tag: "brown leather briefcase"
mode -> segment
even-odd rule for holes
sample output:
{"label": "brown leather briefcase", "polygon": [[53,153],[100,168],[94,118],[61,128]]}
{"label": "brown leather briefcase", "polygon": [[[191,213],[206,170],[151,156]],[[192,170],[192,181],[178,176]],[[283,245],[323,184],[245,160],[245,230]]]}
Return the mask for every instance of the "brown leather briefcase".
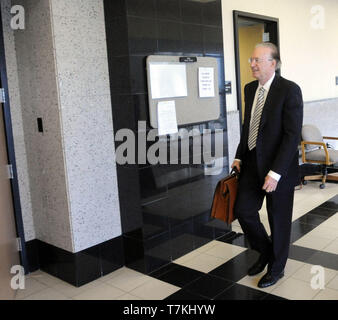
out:
{"label": "brown leather briefcase", "polygon": [[228,224],[230,224],[236,219],[234,215],[234,206],[236,198],[238,185],[238,172],[233,170],[228,176],[220,180],[217,185],[215,190],[212,207],[211,213],[211,217],[222,220]]}

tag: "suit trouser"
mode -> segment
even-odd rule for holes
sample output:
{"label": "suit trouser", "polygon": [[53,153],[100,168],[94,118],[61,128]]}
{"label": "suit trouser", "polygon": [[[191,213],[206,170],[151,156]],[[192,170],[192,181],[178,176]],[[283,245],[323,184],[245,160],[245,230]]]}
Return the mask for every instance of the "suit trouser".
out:
{"label": "suit trouser", "polygon": [[[271,193],[267,193],[262,189],[264,182],[258,177],[256,152],[255,149],[247,153],[246,157],[242,161],[238,192],[235,207],[235,214],[247,238],[252,249],[264,255],[269,255],[270,258],[268,268],[273,274],[279,274],[285,267],[289,251],[294,193],[294,188],[281,192],[276,191]],[[266,196],[266,205],[271,233],[271,237],[269,237],[263,225],[260,220],[259,213],[263,203]]]}

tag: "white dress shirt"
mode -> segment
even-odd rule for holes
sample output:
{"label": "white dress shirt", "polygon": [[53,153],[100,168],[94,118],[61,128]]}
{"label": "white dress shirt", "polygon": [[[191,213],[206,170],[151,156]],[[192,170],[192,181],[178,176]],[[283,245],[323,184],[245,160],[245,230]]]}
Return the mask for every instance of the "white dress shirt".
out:
{"label": "white dress shirt", "polygon": [[[251,117],[250,121],[252,121],[253,117],[253,116],[257,102],[259,89],[262,87],[265,89],[264,94],[264,104],[265,102],[270,89],[270,87],[275,77],[275,72],[270,79],[263,85],[259,84],[256,91],[255,95],[251,112]],[[270,170],[268,174],[269,176],[278,181],[281,177],[282,176],[272,170]],[[236,159],[234,160],[241,161],[240,159]]]}

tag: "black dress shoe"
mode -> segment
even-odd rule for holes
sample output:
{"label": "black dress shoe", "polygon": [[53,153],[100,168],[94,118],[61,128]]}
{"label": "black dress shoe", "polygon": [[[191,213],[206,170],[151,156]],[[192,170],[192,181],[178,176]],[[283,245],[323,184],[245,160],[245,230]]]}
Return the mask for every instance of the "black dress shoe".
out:
{"label": "black dress shoe", "polygon": [[269,258],[266,256],[261,255],[257,261],[248,269],[248,274],[249,276],[253,276],[262,272],[265,268],[269,261]]}
{"label": "black dress shoe", "polygon": [[276,275],[272,275],[271,272],[267,272],[260,280],[258,284],[258,287],[261,288],[265,288],[273,285],[277,283],[277,281],[283,277],[284,276],[284,272],[283,270],[280,274]]}

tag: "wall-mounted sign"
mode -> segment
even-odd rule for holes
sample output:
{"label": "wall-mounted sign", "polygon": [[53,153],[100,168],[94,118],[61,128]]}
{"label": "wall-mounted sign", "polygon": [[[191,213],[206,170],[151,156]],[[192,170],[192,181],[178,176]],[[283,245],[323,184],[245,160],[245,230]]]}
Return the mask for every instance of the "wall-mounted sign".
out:
{"label": "wall-mounted sign", "polygon": [[270,41],[270,37],[269,33],[263,33],[263,40],[262,38],[263,42],[269,42]]}
{"label": "wall-mounted sign", "polygon": [[179,97],[185,97],[188,95],[187,90],[186,65],[178,63],[159,63],[151,62],[149,68],[150,66],[150,79],[151,93],[152,99],[172,98]]}
{"label": "wall-mounted sign", "polygon": [[232,92],[232,88],[231,81],[225,81],[225,93],[227,94],[231,94]]}
{"label": "wall-mounted sign", "polygon": [[178,132],[178,128],[176,114],[176,110],[175,101],[173,100],[171,101],[162,101],[158,102],[157,109],[158,134],[158,135],[162,135],[176,133]]}
{"label": "wall-mounted sign", "polygon": [[179,62],[191,63],[192,62],[197,62],[197,57],[180,57],[179,60]]}
{"label": "wall-mounted sign", "polygon": [[[221,108],[219,90],[219,78],[217,73],[219,69],[218,60],[214,57],[186,57],[190,62],[183,62],[182,56],[166,55],[151,55],[147,57],[146,65],[147,67],[147,74],[149,113],[150,126],[154,128],[160,128],[160,133],[165,134],[172,130],[176,130],[176,126],[181,126],[189,124],[200,123],[218,119],[220,115]],[[167,130],[168,120],[175,111],[176,115],[176,122],[173,121],[174,125]],[[174,101],[175,107],[173,109],[173,102],[168,101]]]}
{"label": "wall-mounted sign", "polygon": [[213,97],[215,96],[214,79],[214,68],[202,67],[201,66],[198,70],[199,74],[198,76],[199,82],[199,97],[202,98]]}

